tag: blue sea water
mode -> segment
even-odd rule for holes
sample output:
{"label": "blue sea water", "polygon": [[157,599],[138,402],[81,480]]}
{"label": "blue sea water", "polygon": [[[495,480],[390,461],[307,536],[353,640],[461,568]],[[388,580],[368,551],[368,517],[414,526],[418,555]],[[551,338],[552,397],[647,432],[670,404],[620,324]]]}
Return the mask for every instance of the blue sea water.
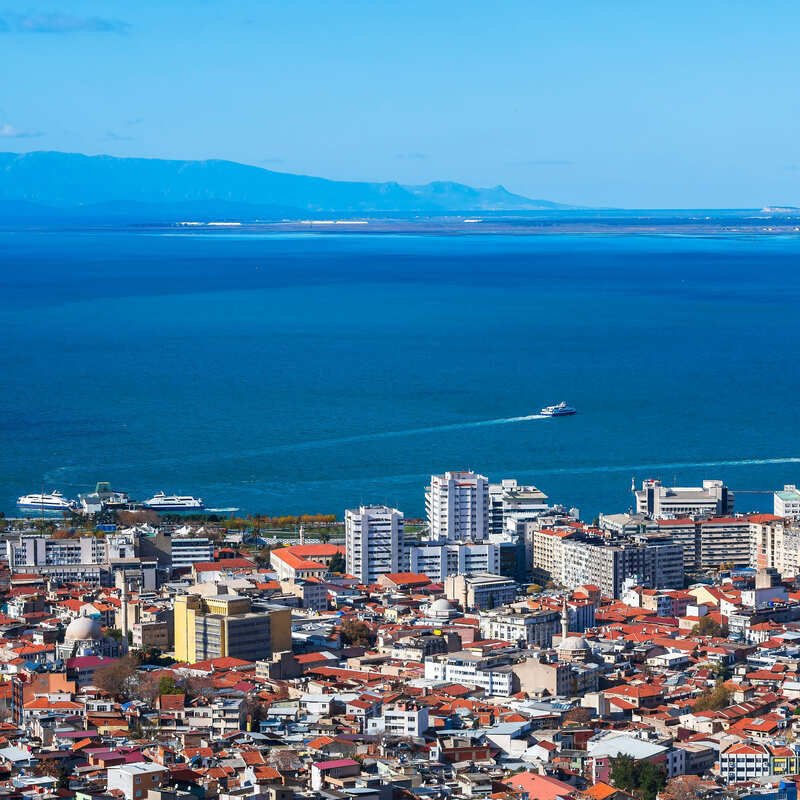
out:
{"label": "blue sea water", "polygon": [[[73,496],[106,479],[140,499],[160,490],[201,495],[209,506],[236,506],[249,513],[336,512],[363,502],[395,504],[412,517],[424,514],[424,486],[432,472],[466,468],[536,484],[556,502],[578,506],[585,518],[629,508],[631,477],[691,483],[721,477],[735,490],[765,490],[800,480],[798,426],[800,318],[800,238],[549,235],[545,236],[450,236],[211,234],[132,230],[0,232],[0,509],[12,513],[16,496],[45,487]],[[514,420],[563,399],[580,409],[575,418]],[[770,508],[768,494],[739,494],[739,509]]]}

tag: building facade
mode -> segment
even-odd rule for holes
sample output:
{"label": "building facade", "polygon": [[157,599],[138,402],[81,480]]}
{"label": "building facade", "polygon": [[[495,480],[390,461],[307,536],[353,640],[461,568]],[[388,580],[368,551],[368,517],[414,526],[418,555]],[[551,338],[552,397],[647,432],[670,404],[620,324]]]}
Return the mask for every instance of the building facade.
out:
{"label": "building facade", "polygon": [[345,512],[346,566],[348,573],[354,575],[360,583],[366,585],[375,584],[380,576],[401,571],[404,529],[404,516],[399,510],[385,506],[362,506],[357,509],[349,509]]}
{"label": "building facade", "polygon": [[489,530],[489,486],[487,477],[471,472],[447,472],[442,475],[433,475],[426,491],[426,507],[431,539],[453,541],[482,541],[487,538]]}
{"label": "building facade", "polygon": [[643,480],[641,491],[634,491],[637,513],[645,515],[653,519],[676,519],[690,517],[728,516],[734,513],[734,495],[720,480],[704,480],[701,487],[664,487],[658,479]]}
{"label": "building facade", "polygon": [[221,595],[205,597],[195,594],[176,596],[174,606],[174,625],[175,657],[180,661],[190,663],[224,657],[232,657],[252,661],[271,658],[273,653],[291,650],[291,613],[288,608],[276,606],[264,611],[252,612],[249,598],[233,595]]}
{"label": "building facade", "polygon": [[490,484],[488,488],[489,502],[489,533],[496,536],[508,531],[516,532],[518,524],[533,520],[548,510],[548,497],[535,486],[520,486],[516,479],[503,479],[500,484]]}

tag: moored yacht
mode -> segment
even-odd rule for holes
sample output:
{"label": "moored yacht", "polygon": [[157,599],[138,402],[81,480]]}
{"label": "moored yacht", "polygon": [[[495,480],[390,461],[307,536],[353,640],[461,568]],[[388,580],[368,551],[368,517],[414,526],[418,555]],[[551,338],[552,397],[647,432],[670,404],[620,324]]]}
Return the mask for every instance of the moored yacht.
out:
{"label": "moored yacht", "polygon": [[196,498],[192,496],[166,495],[162,490],[149,499],[144,501],[144,506],[151,509],[159,511],[202,511],[204,507],[202,498]]}
{"label": "moored yacht", "polygon": [[18,498],[17,505],[19,509],[40,512],[69,512],[76,508],[76,502],[66,499],[58,490],[48,493],[44,492],[25,495]]}

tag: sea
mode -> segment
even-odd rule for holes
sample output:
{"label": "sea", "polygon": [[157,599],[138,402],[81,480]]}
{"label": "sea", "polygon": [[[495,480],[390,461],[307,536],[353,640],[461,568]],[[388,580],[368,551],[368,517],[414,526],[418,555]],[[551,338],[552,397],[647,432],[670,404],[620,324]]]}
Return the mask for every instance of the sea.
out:
{"label": "sea", "polygon": [[[555,503],[578,508],[583,518],[629,510],[632,482],[654,477],[670,484],[697,485],[704,479],[723,479],[737,494],[737,510],[771,510],[773,489],[800,482],[800,305],[800,238],[793,236],[614,234],[495,235],[321,234],[122,226],[91,229],[0,231],[0,510],[13,516],[17,495],[56,489],[73,498],[103,480],[141,500],[158,491],[199,495],[209,507],[238,508],[241,514],[336,513],[361,504],[391,504],[410,517],[424,516],[424,490],[432,472],[470,470],[538,486]],[[580,413],[561,419],[540,418],[540,408],[565,400]]]}

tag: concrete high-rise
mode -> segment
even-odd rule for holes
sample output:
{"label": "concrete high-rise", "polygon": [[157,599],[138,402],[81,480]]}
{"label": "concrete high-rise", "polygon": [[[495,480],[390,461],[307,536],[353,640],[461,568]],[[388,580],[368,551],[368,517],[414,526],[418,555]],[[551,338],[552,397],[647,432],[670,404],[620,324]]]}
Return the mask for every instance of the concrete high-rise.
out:
{"label": "concrete high-rise", "polygon": [[380,576],[401,571],[404,527],[403,513],[396,509],[385,506],[362,506],[357,509],[345,510],[346,564],[347,572],[357,577],[360,583],[365,585],[374,584]]}
{"label": "concrete high-rise", "polygon": [[471,472],[447,472],[442,475],[433,475],[426,491],[426,508],[430,531],[430,538],[434,540],[461,541],[481,541],[487,538],[489,529],[489,486],[487,477]]}

